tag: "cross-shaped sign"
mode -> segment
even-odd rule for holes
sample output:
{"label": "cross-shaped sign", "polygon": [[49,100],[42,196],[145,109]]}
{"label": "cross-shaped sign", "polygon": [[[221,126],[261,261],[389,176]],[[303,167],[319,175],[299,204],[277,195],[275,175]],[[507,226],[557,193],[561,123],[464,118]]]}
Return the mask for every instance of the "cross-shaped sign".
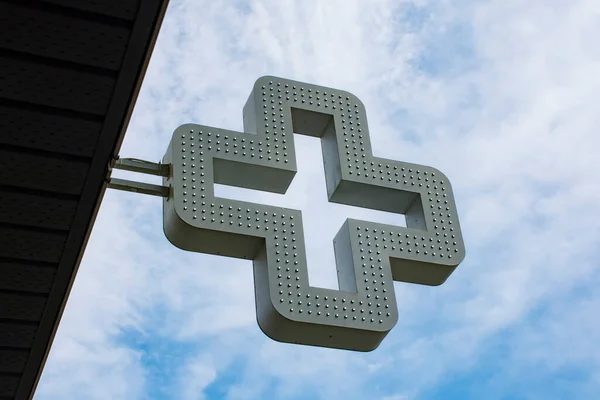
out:
{"label": "cross-shaped sign", "polygon": [[[271,338],[278,341],[335,348],[370,351],[376,348],[398,320],[393,281],[432,285],[441,285],[466,256],[452,190],[448,178],[432,167],[373,157],[365,109],[359,98],[347,92],[275,77],[263,77],[257,80],[243,111],[245,133],[194,124],[183,125],[176,129],[162,162],[172,167],[162,183],[170,189],[164,200],[164,232],[171,243],[184,250],[253,260],[257,317],[260,328]],[[309,286],[301,211],[214,197],[214,183],[285,194],[296,173],[295,133],[321,138],[329,201],[406,215],[406,227],[347,219],[334,239],[339,291]]]}

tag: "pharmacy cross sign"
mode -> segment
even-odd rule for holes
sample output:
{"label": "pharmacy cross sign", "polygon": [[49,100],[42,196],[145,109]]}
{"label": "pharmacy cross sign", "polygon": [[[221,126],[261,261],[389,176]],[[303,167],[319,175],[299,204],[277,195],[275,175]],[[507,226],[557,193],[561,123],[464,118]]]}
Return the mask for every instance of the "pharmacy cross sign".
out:
{"label": "pharmacy cross sign", "polygon": [[[397,322],[398,316],[393,281],[432,285],[441,285],[464,258],[465,251],[450,181],[439,171],[430,167],[374,157],[372,153],[365,108],[359,99],[347,92],[275,77],[258,78],[243,110],[244,133],[194,124],[183,125],[176,129],[162,163],[170,165],[170,171],[162,182],[170,191],[163,201],[165,235],[172,244],[184,250],[253,260],[257,319],[260,327],[265,334],[277,341],[362,351],[373,351]],[[296,173],[296,158],[293,133],[321,138],[329,201],[406,215],[406,227],[347,219],[334,239],[339,290],[311,287],[309,283],[301,211],[216,197],[214,193],[214,183],[285,194]]]}

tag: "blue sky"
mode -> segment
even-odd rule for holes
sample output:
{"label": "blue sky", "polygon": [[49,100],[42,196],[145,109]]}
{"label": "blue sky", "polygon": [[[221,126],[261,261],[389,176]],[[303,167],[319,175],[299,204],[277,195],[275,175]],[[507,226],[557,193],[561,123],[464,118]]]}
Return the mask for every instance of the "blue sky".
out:
{"label": "blue sky", "polygon": [[[273,75],[349,91],[362,99],[368,114],[374,156],[433,166],[443,171],[452,181],[468,256],[444,285],[435,288],[395,282],[400,317],[397,325],[374,353],[357,353],[275,343],[259,330],[255,317],[251,262],[185,252],[170,245],[162,232],[161,199],[109,190],[106,194],[35,398],[40,399],[379,399],[595,399],[600,389],[600,291],[599,239],[600,201],[599,164],[597,160],[600,93],[600,4],[597,0],[361,1],[171,1],[120,155],[160,161],[175,127],[188,122],[241,131],[242,108],[257,77]],[[312,138],[297,138],[298,173],[286,196],[217,186],[217,195],[303,210],[311,285],[336,288],[332,240],[345,218],[403,222],[399,216],[327,203],[319,141]],[[157,183],[155,179],[122,172],[115,176]]]}

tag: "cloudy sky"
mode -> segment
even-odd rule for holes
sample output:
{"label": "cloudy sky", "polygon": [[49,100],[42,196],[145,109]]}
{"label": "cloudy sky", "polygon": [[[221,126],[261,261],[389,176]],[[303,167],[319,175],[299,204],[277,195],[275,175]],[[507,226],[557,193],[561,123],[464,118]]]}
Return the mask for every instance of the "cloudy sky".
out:
{"label": "cloudy sky", "polygon": [[[273,75],[349,91],[365,102],[375,156],[434,166],[447,174],[453,184],[468,256],[443,286],[433,287],[395,283],[400,321],[375,352],[361,353],[288,345],[270,340],[257,328],[251,262],[184,252],[167,242],[162,230],[162,204],[160,198],[110,191],[106,194],[43,375],[35,399],[381,399],[594,399],[600,390],[600,250],[600,166],[596,160],[600,141],[600,2],[596,0],[522,0],[240,1],[171,1],[120,155],[160,161],[175,127],[188,122],[242,131],[242,108],[257,77]],[[217,186],[216,195],[303,210],[311,285],[337,288],[332,239],[346,217],[403,224],[401,216],[327,203],[319,140],[298,136],[298,173],[286,196]],[[157,179],[120,172],[115,176],[158,183]]]}

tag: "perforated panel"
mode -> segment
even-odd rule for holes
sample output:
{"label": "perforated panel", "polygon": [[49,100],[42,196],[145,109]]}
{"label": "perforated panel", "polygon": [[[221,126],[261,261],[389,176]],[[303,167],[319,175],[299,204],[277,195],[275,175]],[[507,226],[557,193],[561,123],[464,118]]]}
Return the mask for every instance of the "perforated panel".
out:
{"label": "perforated panel", "polygon": [[5,396],[7,397],[14,396],[16,392],[19,383],[20,377],[16,376],[0,376],[0,396]]}
{"label": "perforated panel", "polygon": [[0,106],[0,143],[16,146],[25,147],[58,153],[89,157],[93,155],[94,147],[97,141],[102,125],[101,119],[96,121],[45,113]]}
{"label": "perforated panel", "polygon": [[0,322],[0,342],[4,347],[27,348],[32,345],[35,336],[36,328],[37,328],[35,324],[25,324],[6,322]]}
{"label": "perforated panel", "polygon": [[46,301],[45,297],[0,292],[0,303],[2,306],[0,309],[0,318],[13,320],[38,321],[41,317]]}
{"label": "perforated panel", "polygon": [[82,10],[105,15],[129,20],[133,20],[139,7],[140,0],[41,0],[44,2],[65,6],[71,8]]}
{"label": "perforated panel", "polygon": [[55,12],[39,11],[31,14],[31,8],[20,5],[5,3],[0,3],[0,26],[11,31],[11,35],[0,35],[0,47],[25,53],[97,67],[113,70],[118,70],[124,54],[129,36],[129,28],[120,26],[113,26],[69,16],[64,16]]}
{"label": "perforated panel", "polygon": [[82,72],[75,68],[69,69],[46,65],[41,65],[37,63],[0,56],[0,98],[42,105],[98,115],[103,115],[106,111],[114,86],[115,80],[114,76],[106,76],[86,72]]}
{"label": "perforated panel", "polygon": [[86,177],[87,170],[89,166],[87,162],[61,159],[56,157],[7,151],[0,149],[0,185],[6,185],[18,187],[42,190],[58,193],[73,194],[79,194],[81,190]]}
{"label": "perforated panel", "polygon": [[0,349],[0,372],[19,373],[23,371],[29,352],[28,350],[20,349]]}
{"label": "perforated panel", "polygon": [[59,230],[68,230],[74,217],[77,206],[77,201],[73,199],[62,199],[54,197],[11,192],[4,191],[0,188],[0,203],[2,206],[0,209],[0,222]]}
{"label": "perforated panel", "polygon": [[0,243],[3,243],[0,247],[0,257],[55,263],[59,261],[66,239],[67,233],[41,232],[32,230],[4,227],[0,225]]}
{"label": "perforated panel", "polygon": [[2,278],[0,281],[0,289],[18,291],[37,293],[49,293],[52,286],[53,280],[56,273],[56,269],[52,267],[23,265],[14,263],[0,262],[0,275]]}
{"label": "perforated panel", "polygon": [[[185,250],[251,259],[254,263],[257,315],[260,328],[272,338],[279,341],[366,351],[376,348],[397,321],[398,316],[392,280],[432,285],[442,284],[464,257],[465,253],[452,191],[447,178],[435,168],[374,157],[371,148],[365,109],[359,99],[347,92],[274,77],[263,77],[257,81],[244,110],[244,133],[187,123],[176,130],[163,162],[172,164],[172,175],[163,182],[172,187],[171,197],[164,200],[164,223],[166,236],[175,245]],[[286,191],[296,172],[293,132],[321,138],[329,201],[406,214],[407,228],[348,219],[341,228],[334,241],[340,291],[311,287],[308,281],[301,211],[214,197],[214,182],[280,193]]]}

